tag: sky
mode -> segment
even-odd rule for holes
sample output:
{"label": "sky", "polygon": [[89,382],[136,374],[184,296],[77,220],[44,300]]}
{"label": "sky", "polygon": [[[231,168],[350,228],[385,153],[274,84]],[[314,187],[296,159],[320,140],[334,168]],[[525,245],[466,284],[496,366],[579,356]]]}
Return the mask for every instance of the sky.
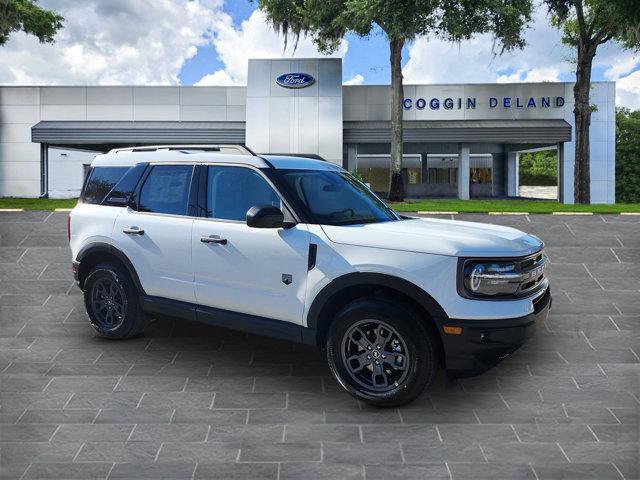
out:
{"label": "sky", "polygon": [[[42,45],[33,37],[17,32],[4,47],[0,47],[0,85],[245,85],[246,81],[247,58],[302,57],[320,56],[310,39],[302,37],[295,52],[291,47],[284,51],[284,38],[269,27],[255,0],[118,0],[39,0],[42,6],[56,10],[66,18],[65,28],[58,33],[55,45]],[[402,65],[406,83],[457,83],[563,81],[573,81],[572,52],[562,44],[560,32],[550,26],[545,9],[537,5],[532,24],[525,32],[527,45],[524,50],[494,56],[491,35],[481,35],[459,44],[451,44],[436,38],[418,38],[404,48]],[[389,49],[384,35],[378,31],[365,39],[348,34],[332,56],[343,58],[343,83],[348,84],[390,84]],[[625,51],[613,42],[600,47],[594,62],[593,80],[616,80],[617,105],[640,110],[640,53]]]}

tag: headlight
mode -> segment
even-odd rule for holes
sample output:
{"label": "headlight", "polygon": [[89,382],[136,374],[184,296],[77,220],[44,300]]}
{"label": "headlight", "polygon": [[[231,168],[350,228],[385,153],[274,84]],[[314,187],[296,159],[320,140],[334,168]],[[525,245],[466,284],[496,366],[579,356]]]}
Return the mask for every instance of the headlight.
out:
{"label": "headlight", "polygon": [[511,295],[515,294],[519,289],[521,282],[521,275],[517,270],[517,265],[513,262],[488,262],[470,261],[465,265],[464,272],[464,284],[467,291],[473,295],[480,296]]}
{"label": "headlight", "polygon": [[460,279],[458,284],[460,294],[465,297],[474,298],[490,298],[503,297],[514,298],[531,295],[546,285],[545,271],[548,260],[543,251],[530,256],[516,259],[461,259]]}

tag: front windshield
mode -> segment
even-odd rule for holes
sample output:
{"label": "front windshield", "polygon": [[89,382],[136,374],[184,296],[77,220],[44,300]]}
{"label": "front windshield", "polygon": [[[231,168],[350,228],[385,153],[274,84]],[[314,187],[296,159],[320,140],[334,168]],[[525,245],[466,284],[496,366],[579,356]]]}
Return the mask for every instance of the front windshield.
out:
{"label": "front windshield", "polygon": [[385,204],[363,184],[351,175],[343,171],[317,170],[280,170],[281,175],[292,194],[296,196],[298,201],[306,207],[317,223],[328,225],[348,225],[368,223],[374,223],[399,220],[399,216]]}

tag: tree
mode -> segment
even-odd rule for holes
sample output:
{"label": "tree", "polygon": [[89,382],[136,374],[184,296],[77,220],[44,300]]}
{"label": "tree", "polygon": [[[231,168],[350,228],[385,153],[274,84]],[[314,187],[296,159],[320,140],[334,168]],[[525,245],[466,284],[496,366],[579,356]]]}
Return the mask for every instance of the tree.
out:
{"label": "tree", "polygon": [[431,35],[455,42],[471,38],[475,34],[491,32],[494,36],[494,51],[500,52],[525,46],[520,32],[531,19],[531,0],[258,0],[260,6],[273,26],[285,35],[285,47],[287,35],[292,34],[297,42],[301,34],[309,34],[321,52],[328,53],[334,51],[346,33],[352,32],[360,36],[369,36],[377,26],[384,32],[389,42],[390,52],[392,99],[391,120],[392,138],[389,200],[399,201],[404,199],[404,188],[402,180],[403,88],[403,78],[401,66],[403,47],[418,36]]}
{"label": "tree", "polygon": [[528,152],[520,154],[519,173],[519,181],[520,185],[537,186],[556,186],[558,182],[557,173],[558,162],[557,161],[557,152],[554,150],[546,150],[537,152]]}
{"label": "tree", "polygon": [[544,0],[552,16],[552,22],[563,30],[563,42],[576,50],[576,82],[574,86],[575,148],[574,183],[574,203],[590,203],[590,170],[589,129],[592,110],[589,99],[592,65],[599,46],[613,40],[629,49],[640,49],[640,6],[637,0]]}
{"label": "tree", "polygon": [[63,25],[64,18],[53,11],[47,10],[38,6],[36,0],[0,0],[0,46],[6,44],[11,34],[17,31],[22,31],[28,34],[36,36],[41,43],[53,43],[55,34]]}
{"label": "tree", "polygon": [[624,108],[618,108],[616,114],[616,202],[640,203],[640,110],[632,112],[628,109]]}

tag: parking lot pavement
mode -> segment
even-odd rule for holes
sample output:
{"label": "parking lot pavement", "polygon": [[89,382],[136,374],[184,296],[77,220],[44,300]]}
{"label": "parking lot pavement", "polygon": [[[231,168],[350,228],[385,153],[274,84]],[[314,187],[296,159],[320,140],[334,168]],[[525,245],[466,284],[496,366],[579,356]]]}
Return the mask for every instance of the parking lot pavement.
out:
{"label": "parking lot pavement", "polygon": [[0,213],[0,478],[168,478],[335,479],[492,478],[594,478],[639,478],[640,344],[640,217],[604,216],[509,216],[459,215],[458,219],[508,224],[540,236],[547,244],[554,301],[545,329],[499,366],[478,377],[454,380],[442,376],[415,403],[399,409],[376,409],[360,404],[341,390],[330,377],[321,350],[181,321],[156,321],[142,337],[116,342],[96,338],[86,319],[81,294],[72,282],[64,212]]}

